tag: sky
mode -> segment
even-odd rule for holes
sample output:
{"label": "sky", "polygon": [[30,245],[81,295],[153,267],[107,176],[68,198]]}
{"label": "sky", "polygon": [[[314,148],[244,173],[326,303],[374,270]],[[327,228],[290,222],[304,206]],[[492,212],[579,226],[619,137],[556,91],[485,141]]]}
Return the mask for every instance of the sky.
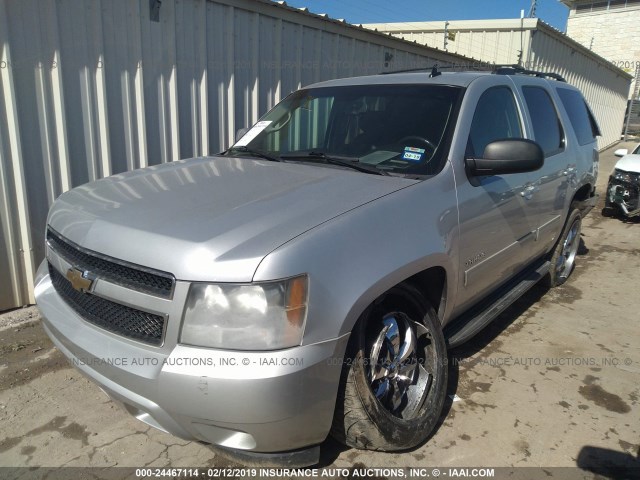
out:
{"label": "sky", "polygon": [[[527,17],[533,0],[285,0],[288,5],[294,7],[305,7],[314,13],[325,13],[334,18],[343,18],[350,23],[356,24],[367,23],[411,22],[428,21],[461,20],[511,18],[520,18],[520,10],[524,10]],[[565,31],[569,9],[558,0],[537,0],[536,16],[561,31]]]}

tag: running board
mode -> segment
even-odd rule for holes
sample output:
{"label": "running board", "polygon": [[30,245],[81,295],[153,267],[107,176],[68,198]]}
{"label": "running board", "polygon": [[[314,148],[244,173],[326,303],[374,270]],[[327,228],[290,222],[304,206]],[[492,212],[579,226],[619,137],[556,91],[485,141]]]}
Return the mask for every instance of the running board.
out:
{"label": "running board", "polygon": [[515,286],[507,290],[499,291],[497,298],[483,305],[479,308],[475,308],[460,316],[444,329],[444,333],[448,348],[454,348],[466,342],[482,330],[513,303],[536,284],[549,272],[551,265],[549,261],[545,261],[540,266],[525,273],[519,277]]}

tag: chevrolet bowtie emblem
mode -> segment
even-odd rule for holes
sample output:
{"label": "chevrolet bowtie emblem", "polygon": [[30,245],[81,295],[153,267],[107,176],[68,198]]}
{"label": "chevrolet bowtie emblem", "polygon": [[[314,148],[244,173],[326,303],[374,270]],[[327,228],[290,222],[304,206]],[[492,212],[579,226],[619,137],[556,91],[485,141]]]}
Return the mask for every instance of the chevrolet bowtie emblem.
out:
{"label": "chevrolet bowtie emblem", "polygon": [[93,283],[93,280],[85,277],[85,272],[82,271],[76,268],[71,268],[66,272],[66,277],[69,281],[74,289],[78,291],[83,293],[89,291]]}

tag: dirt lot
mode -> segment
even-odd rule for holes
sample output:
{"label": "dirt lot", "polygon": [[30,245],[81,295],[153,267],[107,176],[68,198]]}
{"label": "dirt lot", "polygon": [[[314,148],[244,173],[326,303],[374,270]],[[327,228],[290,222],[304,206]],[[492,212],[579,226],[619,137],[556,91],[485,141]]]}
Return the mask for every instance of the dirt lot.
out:
{"label": "dirt lot", "polygon": [[[522,298],[476,339],[453,352],[450,364],[450,398],[442,424],[430,441],[413,451],[401,454],[372,453],[343,448],[329,440],[323,446],[322,465],[348,468],[356,464],[370,466],[506,466],[585,467],[609,464],[632,467],[640,467],[640,348],[638,323],[640,307],[640,224],[602,217],[599,206],[583,221],[583,246],[574,275],[568,284],[550,292],[538,287]],[[204,445],[187,442],[148,427],[120,410],[98,388],[72,369],[43,333],[35,307],[0,314],[0,466],[226,466],[233,465]],[[601,155],[600,193],[615,161],[611,149]]]}

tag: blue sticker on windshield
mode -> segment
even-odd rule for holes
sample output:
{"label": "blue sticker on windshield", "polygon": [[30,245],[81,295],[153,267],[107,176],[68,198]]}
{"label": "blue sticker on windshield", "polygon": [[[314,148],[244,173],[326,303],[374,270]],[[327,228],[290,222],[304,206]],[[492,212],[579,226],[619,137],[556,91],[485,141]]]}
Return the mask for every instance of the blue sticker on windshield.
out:
{"label": "blue sticker on windshield", "polygon": [[422,159],[426,149],[422,149],[413,147],[405,147],[403,152],[402,159],[413,162],[420,162]]}

